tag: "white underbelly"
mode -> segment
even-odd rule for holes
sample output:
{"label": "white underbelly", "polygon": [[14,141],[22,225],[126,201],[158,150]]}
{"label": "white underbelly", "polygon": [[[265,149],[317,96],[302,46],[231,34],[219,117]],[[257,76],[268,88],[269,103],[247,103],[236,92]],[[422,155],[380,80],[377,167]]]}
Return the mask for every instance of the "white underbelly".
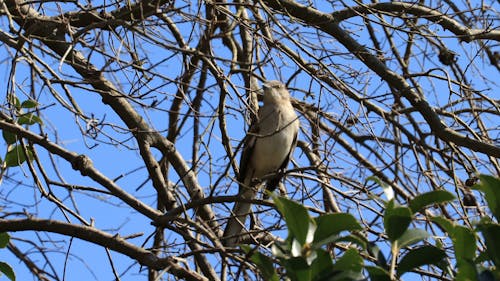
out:
{"label": "white underbelly", "polygon": [[275,171],[280,167],[285,159],[288,155],[293,141],[293,130],[290,125],[282,131],[266,137],[259,137],[256,142],[254,149],[254,158],[253,158],[255,170],[254,177],[259,178]]}

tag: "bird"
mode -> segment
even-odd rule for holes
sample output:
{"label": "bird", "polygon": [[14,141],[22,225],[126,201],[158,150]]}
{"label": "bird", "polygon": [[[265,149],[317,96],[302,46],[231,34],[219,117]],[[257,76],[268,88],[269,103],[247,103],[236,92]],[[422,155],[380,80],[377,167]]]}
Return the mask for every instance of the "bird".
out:
{"label": "bird", "polygon": [[[300,124],[290,99],[290,95],[285,85],[281,81],[274,80],[263,83],[263,104],[258,111],[257,118],[250,128],[244,140],[237,180],[239,184],[238,198],[251,200],[255,198],[258,190],[263,184],[262,178],[266,176],[266,189],[272,192],[279,184],[295,148]],[[226,225],[222,240],[224,245],[231,247],[237,244],[244,228],[245,222],[251,208],[251,202],[236,201],[233,207],[231,215]]]}

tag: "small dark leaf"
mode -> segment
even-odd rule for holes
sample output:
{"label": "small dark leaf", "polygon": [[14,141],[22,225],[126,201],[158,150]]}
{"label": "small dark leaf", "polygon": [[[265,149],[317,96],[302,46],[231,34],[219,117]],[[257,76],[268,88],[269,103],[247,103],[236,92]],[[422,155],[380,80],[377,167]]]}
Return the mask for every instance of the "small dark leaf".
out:
{"label": "small dark leaf", "polygon": [[482,251],[480,252],[479,253],[474,260],[474,261],[476,264],[485,262],[490,260],[489,254],[484,251]]}
{"label": "small dark leaf", "polygon": [[431,217],[431,221],[435,222],[436,223],[442,228],[451,236],[454,231],[455,226],[452,221],[451,221],[444,217],[438,216],[436,217]]}
{"label": "small dark leaf", "polygon": [[350,235],[345,236],[341,237],[337,237],[339,238],[335,239],[335,242],[346,242],[353,243],[359,246],[366,251],[368,242],[364,237],[357,235],[350,234],[352,235]]}
{"label": "small dark leaf", "polygon": [[335,263],[333,268],[337,271],[344,271],[361,272],[363,268],[363,260],[359,253],[357,249],[353,248],[349,248]]}
{"label": "small dark leaf", "polygon": [[362,230],[362,228],[357,221],[352,215],[344,213],[337,213],[335,214],[326,214],[315,218],[316,223],[317,227],[314,238],[314,243],[318,246],[334,241],[328,238],[335,237],[343,231],[347,231]]}
{"label": "small dark leaf", "polygon": [[34,100],[28,99],[30,100],[26,100],[21,103],[21,108],[33,108],[37,106],[38,104],[38,102]]}
{"label": "small dark leaf", "polygon": [[368,253],[374,258],[375,258],[375,262],[378,266],[383,268],[388,269],[388,265],[386,257],[384,255],[380,249],[376,244],[372,242],[373,243],[369,243],[368,249]]}
{"label": "small dark leaf", "polygon": [[4,130],[2,132],[3,138],[5,141],[7,145],[13,144],[17,141],[17,137],[14,133]]}
{"label": "small dark leaf", "polygon": [[455,277],[454,281],[464,281],[477,280],[478,273],[477,272],[475,264],[472,261],[468,260],[458,260],[457,263],[458,272]]}
{"label": "small dark leaf", "polygon": [[280,280],[274,268],[272,260],[267,256],[259,252],[255,252],[251,257],[252,262],[256,264],[260,271],[264,280],[276,281]]}
{"label": "small dark leaf", "polygon": [[349,271],[343,271],[339,272],[335,272],[334,275],[333,275],[328,278],[322,279],[315,279],[315,281],[318,280],[325,281],[323,280],[342,281],[366,281],[366,278],[364,278],[363,274],[359,272]]}
{"label": "small dark leaf", "polygon": [[402,257],[398,265],[397,272],[398,276],[401,276],[405,273],[414,270],[423,265],[430,265],[432,264],[437,265],[442,259],[446,257],[445,251],[430,245],[426,245],[424,246],[410,250],[406,255]]}
{"label": "small dark leaf", "polygon": [[384,269],[380,267],[368,266],[366,266],[365,269],[367,270],[370,277],[370,281],[391,281],[391,279],[389,273]]}
{"label": "small dark leaf", "polygon": [[307,235],[308,233],[309,225],[312,221],[305,207],[293,201],[283,197],[273,196],[274,202],[277,208],[283,216],[288,228],[291,235],[296,238],[301,245],[305,244]]}
{"label": "small dark leaf", "polygon": [[22,109],[21,108],[21,104],[20,101],[15,95],[11,94],[8,95],[9,103],[12,105],[18,110]]}
{"label": "small dark leaf", "polygon": [[500,225],[492,223],[482,223],[477,226],[483,237],[486,245],[486,252],[497,268],[500,268]]}
{"label": "small dark leaf", "polygon": [[304,258],[300,257],[295,257],[293,258],[287,259],[286,261],[282,261],[287,273],[287,277],[290,277],[292,281],[293,280],[312,280],[313,276],[312,275],[312,270],[310,266],[309,266]]}
{"label": "small dark leaf", "polygon": [[419,242],[431,236],[430,235],[427,231],[426,231],[422,229],[407,229],[405,233],[399,238],[397,239],[398,243],[398,247],[401,249]]}
{"label": "small dark leaf", "polygon": [[30,114],[25,114],[19,117],[17,121],[18,124],[21,125],[27,124],[28,125],[32,125],[36,123],[41,124],[43,124],[42,120],[37,116],[35,114],[29,113]]}
{"label": "small dark leaf", "polygon": [[16,145],[9,151],[7,153],[5,157],[5,165],[8,167],[13,167],[21,165],[25,160],[25,156],[21,145]]}
{"label": "small dark leaf", "polygon": [[394,200],[390,200],[386,206],[386,210],[384,216],[384,227],[390,241],[394,241],[400,237],[407,229],[411,221],[411,209],[404,207],[396,207],[394,204]]}
{"label": "small dark leaf", "polygon": [[0,233],[0,248],[4,248],[8,245],[10,238],[10,237],[7,232],[4,232]]}
{"label": "small dark leaf", "polygon": [[[12,147],[10,151],[8,151],[5,157],[5,165],[8,167],[13,167],[21,165],[26,159],[25,154],[23,150],[22,145],[17,145]],[[31,150],[27,147],[26,149],[29,159],[33,159],[33,155]]]}
{"label": "small dark leaf", "polygon": [[271,258],[259,252],[247,245],[240,245],[242,249],[246,254],[251,256],[250,257],[251,261],[257,266],[261,273],[264,280],[267,280],[278,281],[279,279],[273,265]]}
{"label": "small dark leaf", "polygon": [[451,193],[447,191],[443,190],[437,190],[418,195],[409,202],[409,206],[413,213],[416,213],[422,211],[426,207],[431,205],[443,203],[451,201],[455,199],[455,196]]}
{"label": "small dark leaf", "polygon": [[10,266],[10,265],[4,262],[0,262],[0,272],[1,272],[11,280],[14,281],[16,280],[15,274],[13,270]]}
{"label": "small dark leaf", "polygon": [[455,226],[454,230],[451,234],[452,239],[457,260],[457,261],[462,260],[473,260],[475,256],[475,252],[477,247],[476,243],[476,239],[474,234],[472,230],[463,226]]}
{"label": "small dark leaf", "polygon": [[480,175],[480,184],[473,185],[472,189],[476,189],[481,191],[485,193],[485,198],[491,211],[498,221],[500,218],[500,179],[487,175]]}
{"label": "small dark leaf", "polygon": [[326,280],[327,277],[332,274],[333,270],[332,263],[332,259],[329,253],[322,249],[318,249],[316,252],[317,256],[316,258],[311,265],[311,273],[314,278],[313,280]]}

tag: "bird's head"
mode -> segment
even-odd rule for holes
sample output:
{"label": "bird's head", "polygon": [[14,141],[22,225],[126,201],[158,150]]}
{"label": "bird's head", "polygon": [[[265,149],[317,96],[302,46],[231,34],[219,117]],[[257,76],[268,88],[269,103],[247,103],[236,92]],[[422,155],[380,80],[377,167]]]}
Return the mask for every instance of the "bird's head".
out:
{"label": "bird's head", "polygon": [[290,95],[286,87],[282,82],[275,80],[271,80],[263,84],[264,95],[263,99],[264,103],[277,103],[285,101],[289,101]]}

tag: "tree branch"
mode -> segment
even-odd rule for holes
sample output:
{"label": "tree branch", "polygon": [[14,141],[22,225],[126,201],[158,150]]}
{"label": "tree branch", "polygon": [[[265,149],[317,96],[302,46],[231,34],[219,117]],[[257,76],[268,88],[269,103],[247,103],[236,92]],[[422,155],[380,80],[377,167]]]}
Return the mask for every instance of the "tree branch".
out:
{"label": "tree branch", "polygon": [[161,215],[160,213],[131,195],[121,188],[112,180],[106,177],[95,168],[88,157],[69,151],[50,141],[46,138],[23,128],[16,124],[11,123],[10,118],[3,113],[0,112],[0,129],[11,132],[20,137],[25,138],[34,143],[43,147],[52,154],[57,155],[64,159],[71,164],[74,169],[79,171],[84,175],[89,177],[96,182],[108,189],[111,193],[136,210],[151,219],[154,220]]}
{"label": "tree branch", "polygon": [[113,235],[99,230],[93,227],[65,223],[53,220],[30,219],[10,220],[6,220],[0,219],[0,232],[33,231],[47,231],[81,239],[104,247],[128,256],[138,261],[141,264],[159,270],[165,269],[180,278],[184,278],[187,280],[209,280],[195,272],[191,271],[179,266],[175,258],[171,257],[163,258],[159,258],[149,251],[129,243],[118,235]]}
{"label": "tree branch", "polygon": [[466,42],[470,42],[474,40],[484,39],[491,40],[500,41],[500,30],[489,30],[469,28],[460,24],[460,23],[435,9],[432,9],[415,3],[397,2],[384,2],[382,3],[377,3],[352,7],[346,9],[333,12],[331,15],[337,22],[362,14],[370,14],[384,12],[388,12],[390,16],[399,16],[395,13],[411,14],[422,19],[428,20],[442,26],[445,29],[450,31],[461,39]]}

